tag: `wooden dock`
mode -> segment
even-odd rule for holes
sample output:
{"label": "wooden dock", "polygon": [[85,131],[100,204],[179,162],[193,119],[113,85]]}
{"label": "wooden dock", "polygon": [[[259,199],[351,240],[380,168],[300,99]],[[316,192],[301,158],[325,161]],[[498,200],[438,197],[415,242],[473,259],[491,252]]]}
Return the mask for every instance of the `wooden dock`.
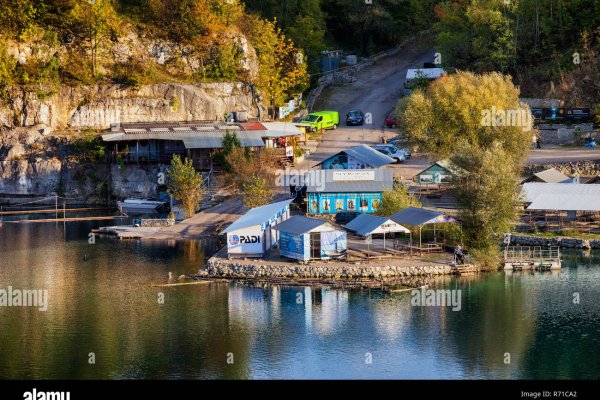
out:
{"label": "wooden dock", "polygon": [[539,246],[530,247],[528,246],[507,246],[504,251],[504,270],[520,271],[527,270],[538,270],[542,271],[557,270],[561,269],[560,247],[543,248]]}

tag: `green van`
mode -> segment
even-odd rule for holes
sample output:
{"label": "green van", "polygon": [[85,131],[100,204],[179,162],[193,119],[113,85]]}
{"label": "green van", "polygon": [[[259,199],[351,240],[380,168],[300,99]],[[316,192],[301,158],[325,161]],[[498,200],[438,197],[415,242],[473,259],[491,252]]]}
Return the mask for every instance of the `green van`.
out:
{"label": "green van", "polygon": [[300,123],[303,123],[311,125],[307,127],[308,130],[314,132],[319,131],[322,129],[336,129],[339,124],[339,113],[336,111],[321,111],[308,114]]}

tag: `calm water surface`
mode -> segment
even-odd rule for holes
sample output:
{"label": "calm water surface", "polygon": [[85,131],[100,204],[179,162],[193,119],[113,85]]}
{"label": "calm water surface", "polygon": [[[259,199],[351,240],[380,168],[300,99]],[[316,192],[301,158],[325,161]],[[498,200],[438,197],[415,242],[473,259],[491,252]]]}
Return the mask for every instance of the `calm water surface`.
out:
{"label": "calm water surface", "polygon": [[[454,311],[446,307],[412,307],[410,293],[385,294],[377,291],[350,291],[284,287],[254,288],[233,284],[214,284],[163,288],[151,287],[152,283],[167,283],[169,271],[176,276],[195,272],[204,262],[212,244],[208,243],[149,241],[121,241],[98,237],[95,244],[88,244],[88,231],[97,225],[76,223],[66,224],[5,225],[0,230],[0,288],[48,289],[50,305],[45,313],[35,308],[0,307],[0,379],[86,379],[171,378],[205,379],[214,378],[315,378],[452,379],[456,378],[597,379],[600,375],[600,254],[569,253],[561,273],[493,273],[465,279],[443,278],[434,287],[462,290],[461,311]],[[164,293],[165,304],[158,304],[159,292]],[[88,363],[90,352],[95,354],[95,364]],[[572,301],[577,293],[579,305]]]}

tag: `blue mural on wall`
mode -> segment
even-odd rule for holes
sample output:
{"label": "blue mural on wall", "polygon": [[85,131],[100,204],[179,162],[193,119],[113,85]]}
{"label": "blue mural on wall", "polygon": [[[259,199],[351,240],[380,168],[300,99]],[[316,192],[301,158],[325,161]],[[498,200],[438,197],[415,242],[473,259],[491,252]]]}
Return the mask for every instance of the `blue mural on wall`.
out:
{"label": "blue mural on wall", "polygon": [[346,212],[351,211],[369,213],[375,212],[382,201],[382,193],[315,193],[308,193],[308,214],[332,214],[340,212]]}
{"label": "blue mural on wall", "polygon": [[337,155],[332,157],[324,161],[323,160],[322,167],[324,169],[348,169],[348,156],[345,154],[339,154]]}
{"label": "blue mural on wall", "polygon": [[280,255],[291,258],[301,260],[307,259],[308,254],[305,254],[305,250],[304,235],[293,235],[286,232],[281,232],[279,240],[280,250]]}

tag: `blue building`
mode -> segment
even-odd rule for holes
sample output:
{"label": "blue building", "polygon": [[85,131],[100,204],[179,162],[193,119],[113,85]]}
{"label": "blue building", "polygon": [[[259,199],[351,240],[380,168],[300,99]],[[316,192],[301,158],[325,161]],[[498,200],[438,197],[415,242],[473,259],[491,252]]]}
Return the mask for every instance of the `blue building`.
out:
{"label": "blue building", "polygon": [[343,256],[346,252],[347,248],[347,236],[345,231],[336,229],[333,225],[321,219],[309,218],[302,216],[294,216],[289,219],[280,223],[273,228],[279,232],[279,247],[280,255],[285,257],[303,261],[314,259],[329,259]]}
{"label": "blue building", "polygon": [[394,159],[366,145],[362,144],[342,151],[330,157],[315,166],[322,169],[358,169],[379,168],[395,162]]}
{"label": "blue building", "polygon": [[377,169],[355,170],[325,170],[313,171],[306,177],[307,208],[308,214],[334,214],[340,212],[356,212],[371,213],[377,210],[382,201],[384,190],[393,190],[393,170],[378,168]]}

